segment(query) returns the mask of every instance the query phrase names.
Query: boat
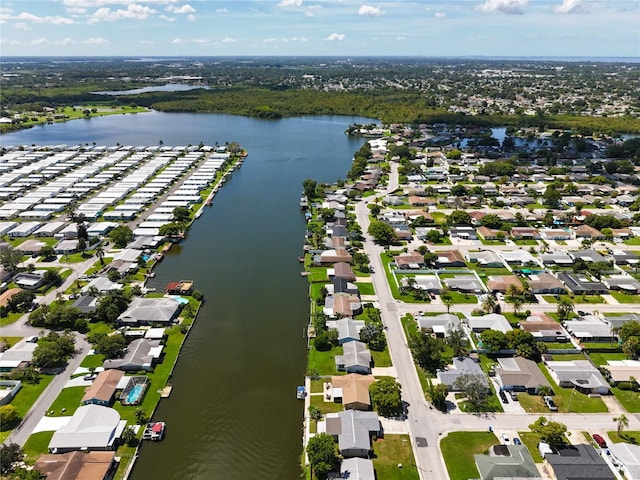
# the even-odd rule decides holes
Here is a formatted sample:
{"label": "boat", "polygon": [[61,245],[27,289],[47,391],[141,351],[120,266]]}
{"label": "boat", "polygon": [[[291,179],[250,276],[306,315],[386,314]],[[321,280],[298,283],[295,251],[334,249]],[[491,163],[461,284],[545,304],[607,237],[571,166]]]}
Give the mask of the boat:
{"label": "boat", "polygon": [[155,260],[158,261],[164,260],[163,259],[164,257],[164,253],[160,252],[158,252],[155,256]]}
{"label": "boat", "polygon": [[302,400],[303,400],[306,398],[307,394],[306,390],[304,386],[298,386],[297,389],[297,399]]}
{"label": "boat", "polygon": [[164,437],[166,425],[165,422],[156,422],[152,423],[148,423],[145,428],[142,438],[144,440],[159,441],[163,439]]}

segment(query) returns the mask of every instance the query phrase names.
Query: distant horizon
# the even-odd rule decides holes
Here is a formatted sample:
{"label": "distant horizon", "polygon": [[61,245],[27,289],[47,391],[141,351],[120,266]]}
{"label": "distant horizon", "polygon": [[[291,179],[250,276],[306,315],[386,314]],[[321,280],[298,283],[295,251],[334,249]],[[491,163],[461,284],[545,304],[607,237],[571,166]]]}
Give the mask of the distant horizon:
{"label": "distant horizon", "polygon": [[430,56],[416,55],[283,55],[178,55],[54,55],[0,55],[0,59],[130,59],[142,62],[148,60],[213,59],[235,59],[247,58],[266,59],[270,58],[307,59],[379,59],[383,60],[392,59],[457,60],[538,60],[543,61],[547,60],[558,61],[621,61],[633,63],[640,63],[640,57],[608,56],[558,56],[536,55],[526,56],[504,55],[434,55]]}
{"label": "distant horizon", "polygon": [[436,58],[505,57],[511,58],[548,57],[573,58],[640,58],[640,3],[636,0],[381,0],[178,0],[40,0],[18,1],[5,0],[0,7],[0,46],[4,56],[76,56],[121,57],[133,52],[142,57],[205,56],[387,56]]}

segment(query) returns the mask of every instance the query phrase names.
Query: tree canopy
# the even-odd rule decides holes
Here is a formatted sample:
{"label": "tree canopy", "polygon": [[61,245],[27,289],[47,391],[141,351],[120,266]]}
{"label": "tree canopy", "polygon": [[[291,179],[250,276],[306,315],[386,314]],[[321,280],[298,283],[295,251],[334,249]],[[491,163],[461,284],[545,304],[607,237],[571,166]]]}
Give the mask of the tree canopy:
{"label": "tree canopy", "polygon": [[373,408],[377,411],[379,415],[386,417],[398,417],[403,413],[404,409],[401,396],[401,389],[400,384],[393,378],[387,376],[376,381],[369,386],[369,391]]}

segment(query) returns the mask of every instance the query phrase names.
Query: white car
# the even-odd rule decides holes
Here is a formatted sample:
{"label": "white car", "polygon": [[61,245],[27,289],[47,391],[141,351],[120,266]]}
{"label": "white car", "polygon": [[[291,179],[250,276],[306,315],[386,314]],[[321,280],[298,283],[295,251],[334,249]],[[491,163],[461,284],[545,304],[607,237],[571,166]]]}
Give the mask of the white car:
{"label": "white car", "polygon": [[507,434],[504,433],[500,435],[501,439],[504,444],[509,444],[510,442],[510,440]]}

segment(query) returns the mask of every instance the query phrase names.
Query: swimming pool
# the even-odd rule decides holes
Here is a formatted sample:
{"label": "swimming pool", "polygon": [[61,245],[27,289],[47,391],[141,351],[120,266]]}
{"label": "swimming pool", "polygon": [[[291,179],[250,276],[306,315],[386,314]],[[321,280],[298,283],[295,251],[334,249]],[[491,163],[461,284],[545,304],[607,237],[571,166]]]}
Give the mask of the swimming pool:
{"label": "swimming pool", "polygon": [[127,395],[126,400],[127,404],[134,404],[140,401],[142,394],[144,391],[145,385],[143,384],[136,384]]}

